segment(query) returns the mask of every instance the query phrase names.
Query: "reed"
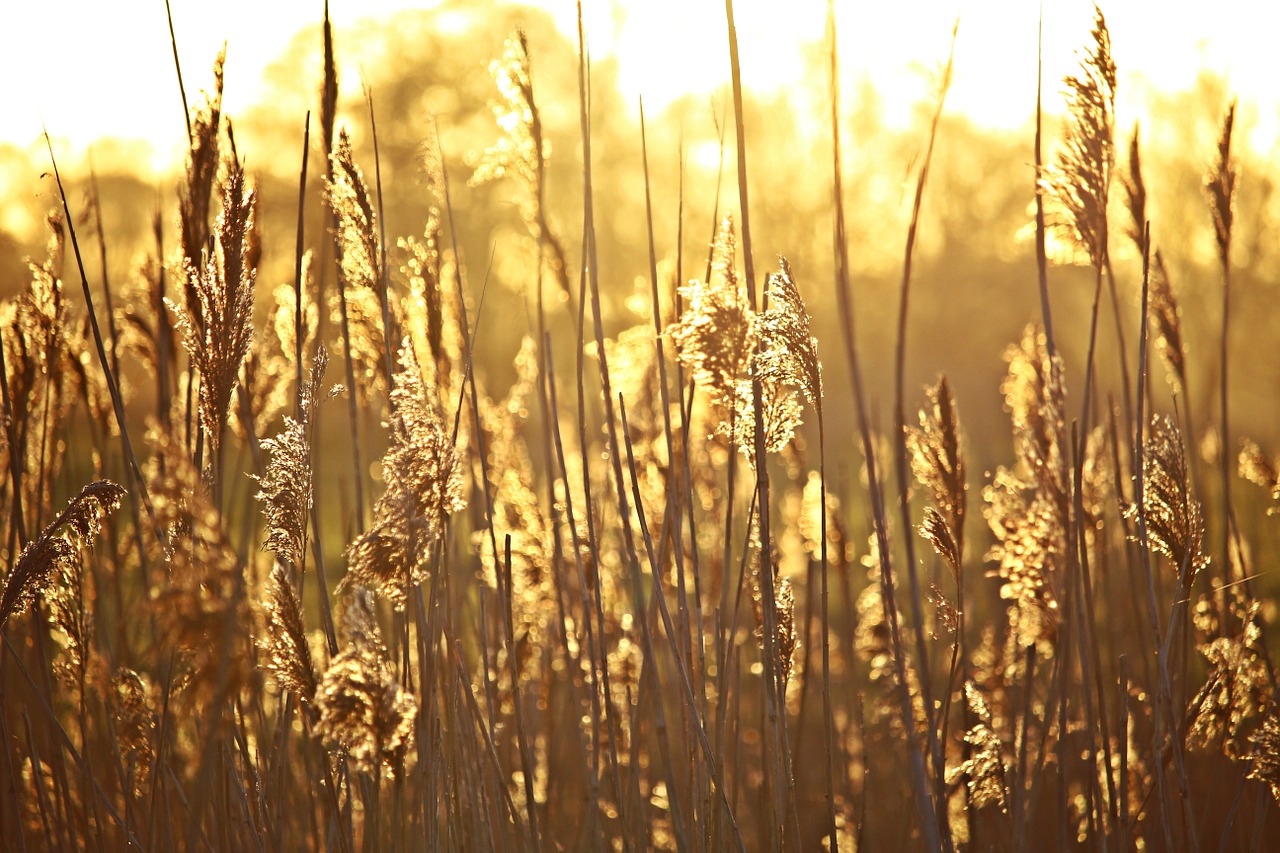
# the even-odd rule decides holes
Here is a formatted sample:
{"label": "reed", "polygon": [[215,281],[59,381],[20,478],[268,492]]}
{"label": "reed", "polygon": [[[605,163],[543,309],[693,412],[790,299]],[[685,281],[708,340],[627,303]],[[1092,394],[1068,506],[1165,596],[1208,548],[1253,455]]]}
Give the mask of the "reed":
{"label": "reed", "polygon": [[[756,63],[728,0],[726,94],[698,156],[645,101],[636,110],[634,147],[621,146],[608,123],[621,122],[579,8],[574,92],[560,91],[539,31],[501,21],[491,46],[492,104],[465,86],[450,95],[477,100],[484,143],[467,155],[452,113],[427,117],[413,185],[401,169],[412,117],[383,81],[350,106],[339,95],[335,29],[323,10],[313,110],[290,118],[288,178],[250,170],[261,158],[222,109],[227,58],[218,55],[209,92],[188,105],[170,29],[187,127],[185,164],[130,275],[118,275],[108,182],[53,169],[60,205],[19,292],[0,300],[0,515],[6,527],[0,583],[0,836],[14,849],[645,851],[1268,850],[1280,797],[1270,528],[1280,500],[1280,463],[1267,435],[1245,438],[1243,401],[1265,404],[1235,346],[1267,351],[1237,298],[1262,254],[1238,248],[1252,207],[1239,114],[1229,107],[1210,153],[1205,237],[1223,283],[1221,325],[1204,339],[1180,246],[1198,238],[1157,229],[1171,178],[1137,126],[1117,167],[1112,36],[1096,7],[1079,66],[1065,81],[1066,119],[1057,137],[1036,107],[1034,183],[1019,194],[1033,245],[1018,246],[1020,323],[986,399],[965,362],[932,363],[926,321],[967,332],[998,319],[933,286],[927,247],[963,129],[942,114],[952,62],[924,110],[901,209],[868,211],[867,177],[894,166],[853,156],[837,36],[837,4],[828,3],[822,134],[830,139],[830,197],[800,212],[824,254],[786,242],[764,175],[792,158],[742,79]],[[860,253],[867,216],[903,219],[896,286],[877,291]],[[1097,330],[1107,284],[1121,369],[1099,368],[1112,339]],[[1067,293],[1075,274],[1047,248],[1061,237],[1093,292]],[[1119,297],[1138,263],[1143,258],[1137,323]],[[1197,452],[1218,436],[1213,482],[1197,476]],[[91,223],[100,262],[85,268],[77,231]],[[1196,408],[1191,388],[1217,394],[1213,413]],[[85,181],[93,191],[83,212],[68,201]],[[977,247],[989,234],[945,234]],[[339,118],[368,116],[366,135]],[[343,385],[328,384],[331,352]],[[973,354],[999,369],[999,351]]]}

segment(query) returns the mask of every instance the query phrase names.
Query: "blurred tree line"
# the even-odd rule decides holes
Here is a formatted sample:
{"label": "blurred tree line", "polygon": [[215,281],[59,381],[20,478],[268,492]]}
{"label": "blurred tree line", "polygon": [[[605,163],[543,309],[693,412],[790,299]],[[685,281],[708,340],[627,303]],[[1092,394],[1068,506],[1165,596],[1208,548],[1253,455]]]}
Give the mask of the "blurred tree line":
{"label": "blurred tree line", "polygon": [[[342,90],[338,121],[348,127],[367,178],[373,183],[374,159],[367,90],[375,110],[392,285],[404,286],[398,237],[421,236],[429,207],[421,174],[424,143],[437,127],[451,186],[456,233],[473,303],[488,278],[477,362],[500,387],[522,335],[533,329],[536,247],[519,212],[520,190],[511,180],[469,186],[477,155],[500,136],[491,106],[498,93],[487,68],[517,26],[528,35],[535,98],[550,146],[546,209],[567,253],[569,282],[576,288],[581,253],[582,181],[576,49],[545,12],[490,1],[450,0],[436,7],[357,23],[334,33]],[[977,127],[962,116],[944,115],[925,205],[909,329],[908,388],[948,373],[971,430],[973,470],[984,471],[1011,454],[999,391],[1003,350],[1039,312],[1032,238],[1032,124],[1014,135]],[[746,114],[757,270],[772,270],[780,253],[791,261],[824,351],[836,440],[853,440],[832,283],[830,143],[826,45],[815,44],[805,91],[747,98]],[[1162,247],[1183,311],[1195,408],[1209,412],[1216,389],[1220,286],[1212,254],[1213,230],[1201,189],[1229,93],[1220,79],[1205,74],[1192,91],[1153,96],[1141,131],[1154,239]],[[866,80],[844,91],[847,198],[860,339],[881,426],[885,427],[897,292],[915,171],[926,135],[929,105],[923,105],[912,128],[886,127],[881,95]],[[317,125],[322,42],[319,21],[288,43],[266,74],[263,102],[245,114],[231,116],[239,150],[260,191],[260,303],[279,283],[291,282],[304,116],[313,112],[305,228],[307,243],[330,262]],[[733,144],[726,90],[713,97],[689,96],[646,118],[658,257],[672,277],[683,210],[682,278],[701,278],[716,217],[737,208]],[[1280,382],[1280,361],[1268,357],[1276,339],[1278,271],[1274,170],[1266,152],[1240,150],[1242,169],[1236,228],[1233,411],[1239,432],[1274,450],[1276,436],[1268,403]],[[612,334],[641,320],[626,304],[648,270],[639,110],[618,92],[616,65],[608,58],[592,65],[593,170],[602,285],[612,302],[606,321]],[[85,246],[96,240],[90,199],[99,199],[112,288],[134,276],[146,252],[155,253],[154,220],[158,215],[167,258],[175,251],[176,173],[154,182],[136,172],[137,150],[108,140],[94,145],[96,193],[86,163],[62,163]],[[0,294],[14,294],[27,283],[26,257],[43,255],[44,215],[56,198],[43,146],[0,146]],[[1050,269],[1050,288],[1071,387],[1080,386],[1092,293],[1085,269],[1061,263]],[[1130,342],[1137,340],[1140,259],[1117,252],[1116,275]],[[1099,366],[1106,386],[1118,372],[1114,330],[1108,318],[1101,327]],[[577,319],[549,286],[547,312],[554,333],[572,335]],[[212,57],[183,56],[188,93],[209,85]],[[1124,169],[1132,120],[1120,115],[1117,172]],[[95,243],[86,252],[93,287],[103,281]],[[1113,224],[1125,221],[1118,183],[1113,191]],[[1046,160],[1060,123],[1046,117]],[[333,287],[333,273],[325,262],[317,266],[321,287]],[[1045,81],[1046,110],[1054,110],[1055,81]],[[717,173],[723,133],[725,170]],[[1248,139],[1247,106],[1240,137]]]}

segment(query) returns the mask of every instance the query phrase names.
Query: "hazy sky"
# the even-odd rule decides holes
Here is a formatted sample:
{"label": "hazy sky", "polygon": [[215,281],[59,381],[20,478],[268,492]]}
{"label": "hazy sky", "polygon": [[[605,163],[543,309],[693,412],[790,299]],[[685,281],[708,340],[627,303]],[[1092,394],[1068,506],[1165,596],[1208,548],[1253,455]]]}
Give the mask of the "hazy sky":
{"label": "hazy sky", "polygon": [[[102,135],[143,139],[155,146],[154,165],[165,162],[179,150],[184,133],[163,0],[0,0],[0,141],[28,146],[39,137],[42,117],[54,136],[76,153]],[[945,59],[953,21],[960,16],[955,78],[948,108],[986,124],[1016,128],[1033,108],[1037,4],[1032,0],[902,0],[878,3],[838,1],[842,62],[849,77],[868,76],[884,92],[889,121],[903,121],[916,103],[930,95],[930,73]],[[1274,145],[1279,91],[1270,41],[1280,27],[1280,8],[1254,0],[1115,0],[1105,5],[1120,77],[1121,107],[1146,84],[1174,91],[1189,87],[1202,66],[1224,74],[1244,102],[1258,109],[1259,128],[1254,143]],[[594,57],[618,56],[624,93],[655,108],[685,92],[711,92],[728,76],[722,0],[585,0],[588,31]],[[288,0],[172,0],[179,49],[193,90],[206,81],[210,63],[224,40],[229,41],[225,107],[232,116],[258,95],[262,72],[297,30],[320,19],[323,3]],[[737,13],[747,84],[784,87],[800,78],[804,52],[823,37],[826,0],[738,0]],[[1086,40],[1093,3],[1082,0],[1053,0],[1045,9],[1045,95],[1056,103],[1060,77],[1074,65],[1074,51]],[[331,0],[334,25],[403,8],[431,7],[436,0]],[[551,11],[568,34],[574,30],[574,0],[531,0]],[[358,85],[358,75],[345,74],[347,85]]]}

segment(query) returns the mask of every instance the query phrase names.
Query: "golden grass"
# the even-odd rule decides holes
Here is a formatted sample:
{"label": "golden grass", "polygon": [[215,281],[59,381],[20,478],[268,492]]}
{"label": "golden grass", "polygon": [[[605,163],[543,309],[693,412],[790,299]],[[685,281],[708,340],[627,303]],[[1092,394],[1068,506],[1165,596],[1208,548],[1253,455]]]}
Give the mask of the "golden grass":
{"label": "golden grass", "polygon": [[[1197,424],[1220,438],[1221,483],[1200,477],[1187,373],[1198,360],[1220,368],[1224,390],[1238,174],[1228,107],[1205,189],[1224,293],[1221,364],[1184,330],[1174,276],[1149,237],[1148,181],[1135,129],[1123,174],[1127,239],[1145,259],[1141,317],[1116,301],[1111,259],[1116,67],[1100,9],[1077,73],[1065,81],[1069,119],[1052,166],[1024,189],[1047,194],[1095,278],[1091,316],[1043,315],[1007,348],[999,389],[1010,431],[974,430],[981,399],[958,400],[956,371],[917,391],[904,387],[911,271],[933,149],[947,146],[941,90],[917,179],[899,302],[893,419],[879,425],[859,361],[839,153],[831,161],[840,339],[817,341],[831,282],[811,259],[784,258],[758,282],[749,227],[746,130],[731,2],[728,11],[739,172],[739,206],[707,220],[706,274],[685,280],[683,253],[661,263],[643,138],[649,267],[633,289],[598,256],[606,200],[593,190],[591,60],[580,44],[583,224],[576,250],[547,197],[550,155],[526,34],[517,30],[495,62],[497,141],[472,159],[471,188],[513,190],[520,245],[495,249],[528,283],[526,304],[489,290],[487,271],[457,250],[459,232],[491,226],[477,194],[457,210],[439,134],[422,144],[423,183],[387,182],[391,194],[423,191],[421,236],[387,236],[380,159],[359,163],[358,125],[338,125],[337,45],[326,14],[320,47],[323,189],[300,177],[300,206],[324,204],[328,232],[301,235],[295,248],[271,243],[267,219],[221,107],[224,59],[189,117],[189,154],[171,247],[162,238],[112,306],[108,360],[69,204],[24,292],[0,306],[4,553],[0,608],[0,838],[17,849],[412,850],[1264,850],[1277,829],[1280,736],[1267,564],[1280,480],[1272,449],[1231,443],[1226,402]],[[1094,368],[1102,279],[1112,283],[1120,386]],[[272,253],[294,260],[294,284],[258,289],[259,269]],[[1171,412],[1150,381],[1146,342],[1153,338],[1174,392]],[[68,240],[84,285],[84,305],[62,290]],[[325,387],[328,352],[341,352],[346,386]],[[853,395],[832,388],[843,367],[821,357],[844,351]],[[841,128],[832,25],[833,148]],[[145,422],[148,434],[139,468],[127,435]],[[1231,502],[1237,473],[1265,490]],[[491,353],[514,353],[512,372],[492,369]],[[1006,461],[980,472],[974,455]]]}

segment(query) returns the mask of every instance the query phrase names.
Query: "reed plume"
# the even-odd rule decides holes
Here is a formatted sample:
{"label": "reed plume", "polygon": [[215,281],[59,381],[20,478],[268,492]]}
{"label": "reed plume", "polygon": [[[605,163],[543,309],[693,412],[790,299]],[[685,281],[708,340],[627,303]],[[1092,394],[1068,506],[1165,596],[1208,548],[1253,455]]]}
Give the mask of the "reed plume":
{"label": "reed plume", "polygon": [[[436,377],[449,376],[452,365],[462,361],[463,348],[459,340],[446,341],[446,307],[449,301],[445,293],[447,267],[443,241],[441,204],[446,196],[443,157],[434,128],[421,147],[421,174],[430,204],[421,240],[411,236],[398,239],[397,246],[405,252],[405,262],[399,272],[408,278],[411,298],[405,302],[406,325],[418,338],[417,345],[430,355]],[[451,338],[460,338],[460,332],[454,328]]]}
{"label": "reed plume", "polygon": [[1264,640],[1261,602],[1250,598],[1236,585],[1229,590],[1229,613],[1222,613],[1216,601],[1206,598],[1197,605],[1194,620],[1198,632],[1207,639],[1198,648],[1209,670],[1206,680],[1189,703],[1187,737],[1190,742],[1205,747],[1216,745],[1230,758],[1247,757],[1251,752],[1248,738],[1266,711],[1273,706],[1274,684]]}
{"label": "reed plume", "polygon": [[16,465],[14,484],[22,488],[17,502],[31,519],[37,519],[52,508],[50,483],[61,473],[66,443],[47,439],[60,434],[76,398],[77,383],[99,424],[105,392],[101,388],[101,376],[87,372],[80,359],[84,352],[84,336],[76,328],[61,276],[65,255],[64,216],[59,212],[51,212],[44,220],[48,230],[44,258],[39,262],[29,258],[26,263],[30,275],[27,288],[4,306],[0,319],[0,330],[4,332],[3,352],[10,433],[6,435],[11,465]]}
{"label": "reed plume", "polygon": [[[488,471],[495,529],[509,532],[511,594],[513,602],[536,614],[549,599],[552,565],[551,531],[534,489],[534,471],[527,445],[520,433],[520,426],[528,415],[531,396],[537,385],[537,346],[531,337],[526,336],[515,358],[518,379],[502,401],[481,400],[481,419],[489,460]],[[503,554],[495,554],[486,531],[473,531],[473,538],[479,551],[486,582],[495,586]]]}
{"label": "reed plume", "polygon": [[1135,245],[1140,254],[1143,250],[1146,240],[1145,229],[1148,221],[1146,208],[1147,204],[1147,192],[1142,170],[1139,126],[1135,124],[1129,147],[1128,170],[1121,174],[1120,180],[1124,190],[1126,207],[1130,215],[1130,220],[1125,230],[1125,234]]}
{"label": "reed plume", "polygon": [[1063,146],[1058,153],[1054,170],[1044,178],[1048,193],[1063,209],[1069,234],[1078,247],[1085,251],[1096,271],[1103,269],[1108,249],[1108,228],[1107,205],[1114,160],[1113,139],[1113,123],[1116,86],[1116,67],[1112,59],[1110,35],[1102,11],[1095,5],[1090,44],[1081,60],[1078,73],[1065,78],[1067,107],[1070,115]]}
{"label": "reed plume", "polygon": [[239,381],[240,370],[248,355],[253,331],[254,287],[257,275],[252,237],[256,192],[248,188],[243,166],[234,159],[228,159],[221,187],[222,209],[216,225],[216,249],[205,253],[199,266],[187,262],[186,277],[188,286],[194,293],[194,302],[189,298],[186,310],[168,301],[183,335],[184,346],[200,372],[200,416],[214,450],[218,451],[227,423],[231,397]]}
{"label": "reed plume", "polygon": [[465,506],[461,490],[462,462],[451,443],[438,412],[438,406],[423,382],[417,355],[410,338],[405,340],[398,354],[399,369],[393,378],[391,443],[382,461],[386,488],[375,504],[372,525],[348,547],[348,574],[343,584],[369,586],[388,598],[398,610],[403,609],[410,589],[427,578],[433,547],[443,534],[448,517]]}
{"label": "reed plume", "polygon": [[964,684],[964,692],[969,711],[974,722],[964,736],[964,740],[971,748],[970,756],[948,773],[948,781],[953,783],[964,777],[967,786],[970,806],[976,810],[994,806],[1004,811],[1007,799],[1006,778],[1002,741],[992,727],[992,715],[986,700],[976,685],[971,680]]}
{"label": "reed plume", "polygon": [[337,143],[331,155],[331,177],[327,178],[325,198],[336,219],[335,241],[338,247],[342,281],[346,286],[376,289],[380,278],[379,262],[380,258],[376,213],[362,171],[356,163],[348,132],[344,126],[339,132]]}
{"label": "reed plume", "polygon": [[149,437],[156,451],[148,471],[148,490],[153,500],[157,528],[163,539],[166,583],[151,590],[150,608],[165,646],[178,654],[184,663],[183,683],[193,688],[186,694],[190,703],[219,702],[231,690],[249,682],[253,669],[242,641],[251,622],[242,565],[211,493],[211,485],[199,474],[179,437],[168,431],[152,429]]}
{"label": "reed plume", "polygon": [[1145,445],[1143,465],[1146,485],[1143,494],[1143,510],[1147,528],[1147,536],[1153,549],[1169,558],[1174,565],[1183,595],[1188,594],[1197,574],[1208,566],[1209,558],[1203,553],[1204,522],[1199,501],[1192,495],[1186,457],[1180,431],[1168,417],[1155,417]]}
{"label": "reed plume", "polygon": [[372,195],[361,170],[356,162],[347,129],[342,128],[330,159],[331,167],[326,183],[325,199],[334,217],[333,241],[338,262],[339,291],[330,296],[330,312],[333,322],[346,330],[352,371],[359,370],[352,376],[358,400],[367,401],[372,390],[388,379],[388,347],[394,348],[394,330],[399,318],[389,317],[393,329],[385,328],[380,292],[383,280],[382,251],[378,221]]}
{"label": "reed plume", "polygon": [[801,408],[793,388],[799,388],[815,406],[821,408],[822,382],[816,339],[810,334],[809,318],[785,257],[780,260],[780,270],[767,278],[773,303],[760,314],[749,308],[745,288],[735,269],[736,240],[732,217],[727,215],[719,227],[713,247],[712,274],[706,283],[693,280],[678,290],[685,303],[681,316],[665,330],[675,343],[677,359],[707,393],[721,419],[716,430],[730,439],[755,466],[753,379],[759,379],[765,452],[777,452],[790,443],[801,421]]}
{"label": "reed plume", "polygon": [[301,606],[297,591],[284,564],[278,561],[274,565],[267,583],[265,606],[266,628],[258,644],[266,658],[265,665],[281,687],[292,692],[309,707],[315,702],[317,687],[316,671],[306,634]]}
{"label": "reed plume", "polygon": [[[221,111],[224,79],[225,45],[216,58],[213,66],[214,88],[212,93],[202,92],[200,100],[192,112],[195,119],[190,123],[189,148],[185,181],[179,189],[179,236],[184,269],[200,269],[209,236],[209,217],[213,186],[216,179],[219,162],[219,142],[221,131]],[[202,304],[196,289],[196,281],[187,275],[184,279],[185,306],[197,329],[203,326]]]}
{"label": "reed plume", "polygon": [[801,389],[809,403],[821,408],[822,395],[822,372],[817,340],[810,332],[810,319],[787,261],[785,257],[779,259],[780,271],[769,274],[766,280],[766,291],[769,301],[768,308],[756,318],[756,333],[762,342],[761,351],[754,355],[754,368],[762,383],[790,385]]}
{"label": "reed plume", "polygon": [[1008,350],[1009,372],[1001,387],[1013,425],[1018,464],[1014,469],[1000,468],[989,486],[984,489],[984,513],[996,539],[986,558],[997,563],[994,573],[1002,579],[1001,597],[1013,602],[1008,616],[1022,646],[1053,634],[1058,614],[1058,579],[1069,553],[1066,539],[1069,493],[1066,462],[1059,440],[1065,425],[1061,360],[1048,354],[1044,334],[1034,327],[1028,327],[1020,344]]}
{"label": "reed plume", "polygon": [[[1206,188],[1213,224],[1222,281],[1221,332],[1219,342],[1220,377],[1219,382],[1219,452],[1222,504],[1222,519],[1220,527],[1223,577],[1227,581],[1232,581],[1231,528],[1234,523],[1232,502],[1231,451],[1232,447],[1229,414],[1229,372],[1231,297],[1232,290],[1231,253],[1238,174],[1238,169],[1232,157],[1232,146],[1236,107],[1234,100],[1228,107],[1222,122],[1217,148],[1217,157],[1212,170],[1206,178]],[[1223,611],[1227,610],[1225,599],[1219,604]]]}
{"label": "reed plume", "polygon": [[561,300],[568,301],[571,297],[565,248],[550,221],[545,205],[545,178],[546,164],[551,152],[550,142],[545,139],[541,113],[534,97],[527,36],[523,29],[518,29],[505,40],[502,58],[490,63],[489,69],[498,89],[499,97],[491,106],[497,124],[502,133],[497,142],[473,160],[475,169],[468,183],[474,186],[511,177],[523,191],[520,210],[533,239],[550,253],[546,261]]}
{"label": "reed plume", "polygon": [[931,494],[933,506],[927,508],[919,532],[946,561],[958,583],[962,560],[967,497],[966,473],[960,445],[961,439],[958,415],[948,380],[942,375],[936,385],[926,390],[931,407],[919,413],[919,427],[911,429],[907,436],[914,476]]}
{"label": "reed plume", "polygon": [[300,420],[285,415],[283,430],[275,437],[264,439],[261,443],[269,458],[265,472],[261,477],[254,477],[261,489],[254,497],[262,503],[268,536],[263,547],[275,553],[277,559],[293,572],[300,572],[305,562],[308,523],[314,502],[314,492],[310,445],[312,424],[328,362],[327,350],[321,347],[317,350],[307,382],[301,392]]}
{"label": "reed plume", "polygon": [[108,480],[99,480],[83,487],[79,493],[57,517],[44,528],[40,535],[26,545],[0,588],[0,630],[12,616],[20,614],[38,597],[48,592],[50,581],[79,560],[78,545],[90,545],[100,532],[102,517],[118,508],[126,492],[123,488]]}
{"label": "reed plume", "polygon": [[[1181,325],[1182,316],[1162,252],[1152,246],[1149,250],[1152,260],[1149,271],[1149,307],[1151,318],[1155,325],[1157,350],[1168,371],[1175,378],[1184,397],[1187,393],[1186,354]],[[1129,149],[1129,169],[1121,178],[1130,219],[1126,232],[1140,254],[1145,250],[1145,242],[1147,190],[1143,176],[1138,128],[1135,126]]]}
{"label": "reed plume", "polygon": [[115,730],[115,737],[133,796],[140,796],[146,789],[155,762],[156,752],[153,741],[157,724],[152,685],[148,677],[128,667],[123,667],[113,675],[106,697]]}
{"label": "reed plume", "polygon": [[1249,737],[1252,750],[1250,755],[1251,763],[1248,778],[1258,780],[1268,786],[1274,799],[1280,804],[1280,708],[1273,707],[1261,726]]}
{"label": "reed plume", "polygon": [[1235,121],[1236,104],[1232,101],[1224,115],[1217,145],[1217,157],[1211,170],[1205,179],[1205,190],[1210,208],[1219,260],[1224,270],[1228,267],[1235,215],[1235,202],[1239,173],[1237,164],[1233,161],[1232,152],[1233,133]]}
{"label": "reed plume", "polygon": [[317,732],[331,748],[343,750],[363,773],[394,772],[413,740],[417,703],[412,693],[407,691],[395,680],[374,612],[373,594],[355,585],[349,592],[342,622],[348,645],[330,664],[323,674],[316,691]]}
{"label": "reed plume", "polygon": [[739,279],[735,265],[737,243],[732,216],[726,215],[718,228],[713,245],[712,272],[706,283],[692,280],[678,290],[684,302],[684,310],[677,321],[665,330],[675,344],[678,360],[725,417],[736,410],[741,384],[746,377],[752,345],[751,311],[748,305],[745,288]]}
{"label": "reed plume", "polygon": [[334,149],[333,136],[337,113],[338,83],[332,30],[327,0],[325,0],[322,29],[322,80],[320,92],[321,111],[320,116],[323,150],[327,157]]}

